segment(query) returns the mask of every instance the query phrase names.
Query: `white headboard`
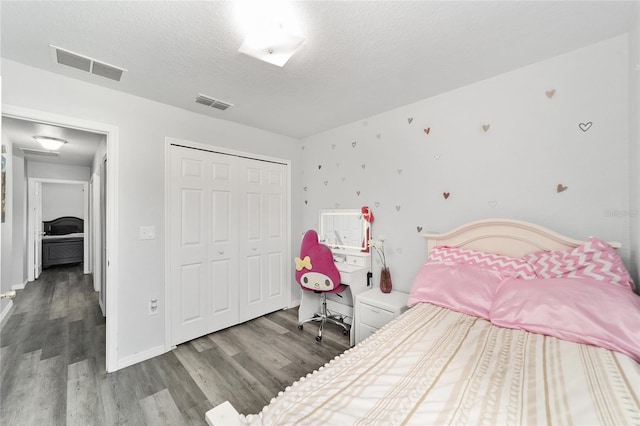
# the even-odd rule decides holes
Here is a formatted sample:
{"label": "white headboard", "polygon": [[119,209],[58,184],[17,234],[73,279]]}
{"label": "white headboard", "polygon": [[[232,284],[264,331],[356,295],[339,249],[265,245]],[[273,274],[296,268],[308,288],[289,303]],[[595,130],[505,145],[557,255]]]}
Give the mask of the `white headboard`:
{"label": "white headboard", "polygon": [[[443,245],[466,248],[515,257],[520,257],[531,252],[545,250],[564,250],[574,248],[581,245],[583,241],[572,239],[540,226],[522,221],[510,219],[486,219],[468,223],[445,233],[440,234],[430,233],[422,234],[427,241],[429,253],[435,245]],[[615,242],[608,242],[613,248],[621,248],[621,243]]]}

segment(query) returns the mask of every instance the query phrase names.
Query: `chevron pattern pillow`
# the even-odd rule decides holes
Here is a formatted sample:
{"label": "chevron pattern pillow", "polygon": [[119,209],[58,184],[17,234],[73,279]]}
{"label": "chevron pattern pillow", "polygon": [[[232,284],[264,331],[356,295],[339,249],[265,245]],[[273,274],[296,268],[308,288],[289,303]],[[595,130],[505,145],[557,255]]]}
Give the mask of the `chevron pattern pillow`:
{"label": "chevron pattern pillow", "polygon": [[607,243],[591,236],[584,244],[568,251],[538,252],[528,254],[524,258],[533,268],[538,278],[574,278],[593,279],[607,282],[633,290],[632,280],[621,259],[614,249]]}
{"label": "chevron pattern pillow", "polygon": [[530,279],[535,279],[536,275],[532,266],[523,259],[468,249],[464,249],[456,247],[442,246],[436,246],[431,251],[428,257],[427,263],[439,263],[462,264],[474,265],[491,269],[501,272],[506,272],[519,278]]}

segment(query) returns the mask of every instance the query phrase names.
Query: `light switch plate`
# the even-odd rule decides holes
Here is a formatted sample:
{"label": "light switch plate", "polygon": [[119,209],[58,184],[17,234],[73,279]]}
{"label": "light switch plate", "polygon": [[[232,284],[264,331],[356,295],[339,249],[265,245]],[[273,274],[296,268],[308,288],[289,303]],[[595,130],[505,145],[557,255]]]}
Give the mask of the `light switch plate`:
{"label": "light switch plate", "polygon": [[139,237],[141,240],[145,240],[154,239],[155,237],[155,226],[140,226],[139,231]]}

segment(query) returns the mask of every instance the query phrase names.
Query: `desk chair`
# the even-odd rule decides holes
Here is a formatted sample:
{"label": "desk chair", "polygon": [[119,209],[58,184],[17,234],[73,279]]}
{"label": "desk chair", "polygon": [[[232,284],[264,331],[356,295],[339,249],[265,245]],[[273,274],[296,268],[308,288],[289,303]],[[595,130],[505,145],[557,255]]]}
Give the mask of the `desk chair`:
{"label": "desk chair", "polygon": [[316,342],[320,343],[322,339],[322,332],[325,324],[329,322],[342,327],[345,336],[349,331],[341,316],[331,315],[327,309],[326,293],[340,293],[346,289],[345,285],[340,284],[340,273],[335,265],[332,252],[326,245],[319,243],[318,236],[315,230],[309,230],[304,235],[301,246],[300,257],[295,259],[296,267],[296,279],[303,291],[312,291],[321,295],[321,312],[311,318],[301,321],[298,325],[298,329],[302,330],[305,322],[320,322],[318,333],[316,337]]}

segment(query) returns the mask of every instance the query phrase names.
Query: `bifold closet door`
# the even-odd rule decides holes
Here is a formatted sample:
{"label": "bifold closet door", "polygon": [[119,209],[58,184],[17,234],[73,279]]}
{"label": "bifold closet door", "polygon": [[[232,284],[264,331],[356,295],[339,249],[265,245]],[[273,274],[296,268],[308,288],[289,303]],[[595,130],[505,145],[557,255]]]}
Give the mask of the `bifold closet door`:
{"label": "bifold closet door", "polygon": [[241,321],[246,321],[287,306],[290,289],[286,275],[291,261],[287,257],[287,167],[283,164],[242,159],[241,171],[240,206],[239,210],[242,218],[240,226],[240,283],[239,292]]}
{"label": "bifold closet door", "polygon": [[238,158],[204,151],[175,146],[171,146],[171,212],[170,281],[172,328],[172,344],[175,345],[230,326],[239,323],[238,292],[238,221],[237,206],[239,202],[239,195],[237,190]]}
{"label": "bifold closet door", "polygon": [[170,151],[170,246],[170,299],[172,344],[175,345],[285,307],[289,304],[290,281],[287,276],[290,264],[287,253],[288,211],[287,165],[172,145]]}

